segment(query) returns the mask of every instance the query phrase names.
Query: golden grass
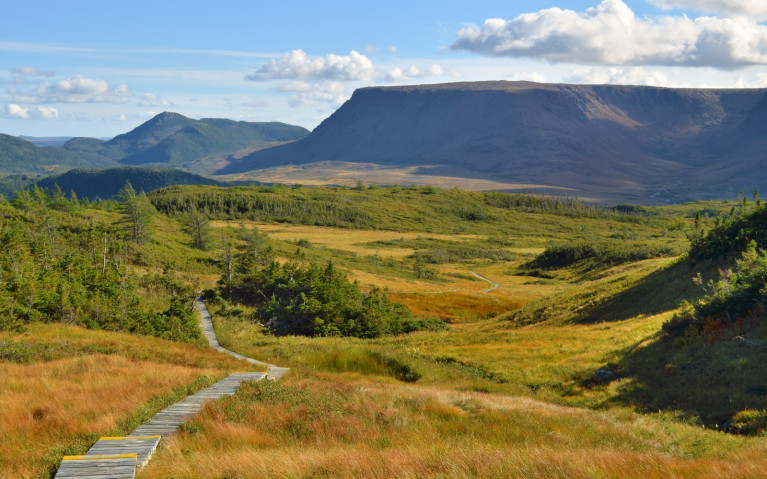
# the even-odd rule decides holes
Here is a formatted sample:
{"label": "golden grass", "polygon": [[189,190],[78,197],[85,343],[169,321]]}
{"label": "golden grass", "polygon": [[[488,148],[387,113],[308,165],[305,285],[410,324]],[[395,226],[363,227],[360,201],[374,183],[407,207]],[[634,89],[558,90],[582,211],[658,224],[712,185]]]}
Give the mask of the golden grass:
{"label": "golden grass", "polygon": [[29,365],[0,364],[0,374],[3,378],[3,387],[0,391],[0,444],[0,462],[4,477],[34,477],[42,472],[42,459],[49,449],[75,438],[92,433],[103,435],[115,429],[119,420],[154,395],[191,382],[200,376],[214,374],[217,370],[130,360],[120,356],[96,354]]}
{"label": "golden grass", "polygon": [[296,373],[278,385],[263,384],[245,388],[233,398],[208,405],[195,420],[192,432],[175,435],[140,474],[139,479],[218,477],[255,478],[259,477],[420,478],[508,477],[523,478],[573,478],[762,477],[767,464],[765,439],[744,439],[625,412],[612,414],[552,405],[535,400],[412,386],[358,382],[349,383],[342,375]]}
{"label": "golden grass", "polygon": [[76,326],[70,326],[59,324],[48,324],[32,323],[24,333],[0,333],[0,340],[22,342],[33,348],[49,348],[64,350],[63,354],[80,355],[89,350],[102,352],[107,351],[111,354],[122,356],[135,361],[147,360],[161,364],[169,364],[200,368],[213,368],[220,370],[262,371],[264,369],[209,348],[184,343],[162,340],[157,338],[117,332],[96,331]]}
{"label": "golden grass", "polygon": [[[50,466],[46,456],[53,448],[66,448],[69,444],[112,433],[120,422],[153,397],[190,383],[200,377],[225,374],[231,371],[255,370],[250,364],[220,353],[210,348],[121,333],[112,333],[56,324],[32,324],[24,334],[0,333],[0,348],[5,362],[0,362],[0,376],[3,380],[0,396],[0,478],[42,477]],[[22,344],[15,351],[7,347],[13,344]]]}
{"label": "golden grass", "polygon": [[440,295],[428,294],[403,294],[391,293],[387,296],[392,300],[402,303],[417,317],[435,317],[452,322],[490,318],[519,307],[520,303],[515,302],[505,297],[499,297],[488,294],[456,292],[448,292]]}
{"label": "golden grass", "polygon": [[[359,230],[333,227],[292,224],[270,224],[248,221],[210,221],[211,227],[218,228],[234,227],[238,229],[241,225],[247,229],[257,228],[260,232],[266,232],[272,239],[295,242],[301,239],[309,240],[312,244],[336,250],[348,251],[363,256],[372,255],[380,252],[384,249],[364,244],[379,241],[389,241],[403,239],[429,238],[446,240],[475,239],[483,236],[470,234],[460,235],[372,230]],[[414,249],[404,248],[387,248],[382,255],[388,257],[402,258],[413,253]]]}

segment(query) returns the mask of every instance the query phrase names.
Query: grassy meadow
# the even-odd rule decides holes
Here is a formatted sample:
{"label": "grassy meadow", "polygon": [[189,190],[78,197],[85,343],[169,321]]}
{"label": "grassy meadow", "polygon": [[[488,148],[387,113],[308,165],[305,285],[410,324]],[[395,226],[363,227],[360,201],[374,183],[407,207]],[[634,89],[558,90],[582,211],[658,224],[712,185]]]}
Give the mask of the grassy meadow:
{"label": "grassy meadow", "polygon": [[[738,364],[750,366],[747,372],[734,374],[733,383],[766,363],[761,352],[737,350],[731,344],[682,351],[662,338],[661,327],[677,312],[682,300],[695,301],[705,293],[691,281],[697,272],[712,274],[712,265],[693,265],[682,256],[693,236],[713,226],[713,216],[732,205],[709,203],[650,209],[635,217],[583,217],[548,211],[490,211],[484,220],[452,221],[436,226],[372,229],[241,219],[213,221],[215,231],[256,230],[269,234],[282,261],[332,260],[363,288],[379,287],[417,316],[441,318],[447,329],[374,339],[273,336],[252,320],[250,311],[211,308],[220,342],[239,352],[294,369],[281,383],[250,385],[230,399],[209,406],[170,443],[140,477],[569,477],[761,477],[767,462],[762,456],[767,444],[762,437],[742,437],[720,431],[732,415],[748,405],[763,404],[758,387],[750,386],[755,392],[722,389],[710,395],[712,370],[727,364],[731,375]],[[590,257],[562,267],[537,267],[533,261],[550,246],[605,242],[613,259]],[[418,277],[416,263],[420,255],[431,274]],[[594,372],[607,369],[615,376],[603,382]],[[636,260],[636,250],[659,250]],[[705,354],[715,353],[715,364],[706,366]],[[503,220],[488,220],[496,212]],[[699,225],[693,218],[703,211]]]}
{"label": "grassy meadow", "polygon": [[[279,186],[250,188],[172,187],[148,195],[157,212],[151,216],[149,240],[125,255],[147,309],[160,314],[175,291],[157,284],[182,284],[206,293],[220,343],[234,351],[292,369],[282,381],[247,384],[235,396],[211,403],[166,444],[139,477],[660,477],[762,477],[767,443],[763,437],[745,437],[721,432],[729,418],[743,409],[767,409],[760,371],[767,359],[760,350],[741,350],[738,345],[664,340],[661,327],[679,311],[681,301],[701,299],[705,292],[691,280],[699,272],[712,279],[719,263],[692,264],[685,256],[692,240],[714,225],[714,217],[734,204],[711,202],[665,207],[600,208],[576,201],[421,187],[291,188]],[[60,455],[82,451],[99,435],[124,433],[142,417],[233,370],[248,370],[247,366],[202,347],[198,339],[187,343],[48,323],[33,323],[23,332],[0,332],[0,365],[13,387],[0,393],[9,407],[0,421],[2,443],[13,444],[8,455],[0,458],[0,470],[14,471],[9,477],[47,477]],[[231,251],[261,248],[266,241],[279,262],[332,264],[365,292],[378,288],[417,317],[445,327],[371,339],[273,335],[260,324],[252,307],[227,301],[216,289]],[[190,211],[207,215],[205,250],[195,247],[185,220]],[[732,390],[711,388],[710,380],[724,374]],[[120,221],[118,212],[95,210],[108,221]],[[606,381],[594,375],[600,368],[612,374]]]}

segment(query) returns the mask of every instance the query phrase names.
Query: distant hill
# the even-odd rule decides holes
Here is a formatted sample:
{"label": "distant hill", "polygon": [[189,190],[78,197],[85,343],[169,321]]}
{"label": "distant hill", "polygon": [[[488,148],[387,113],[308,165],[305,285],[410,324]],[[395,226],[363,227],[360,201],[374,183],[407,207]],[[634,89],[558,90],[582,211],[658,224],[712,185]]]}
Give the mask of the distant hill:
{"label": "distant hill", "polygon": [[292,141],[305,137],[309,132],[304,128],[277,122],[261,123],[238,122],[226,119],[203,119],[184,126],[155,145],[121,159],[121,163],[130,165],[153,164],[163,164],[192,167],[194,162],[213,156],[230,154],[238,150],[270,143]]}
{"label": "distant hill", "polygon": [[84,157],[60,148],[50,147],[39,147],[28,141],[10,135],[0,134],[0,172],[5,173],[28,174],[49,174],[66,170],[77,167],[112,166],[116,163],[105,159]]}
{"label": "distant hill", "polygon": [[175,169],[152,167],[118,167],[120,168],[97,169],[74,169],[62,174],[45,178],[36,182],[40,188],[53,189],[58,185],[67,196],[72,190],[81,198],[98,199],[112,199],[124,186],[126,181],[130,181],[135,190],[148,192],[161,188],[174,185],[212,185],[223,186],[223,183],[198,175]]}
{"label": "distant hill", "polygon": [[[83,137],[78,137],[67,139],[62,137],[44,138],[28,137],[36,143],[13,136],[0,134],[0,174],[48,175],[63,172],[73,168],[101,168],[125,165],[150,165],[181,168],[199,173],[211,173],[228,163],[227,158],[242,151],[250,151],[300,139],[310,133],[305,128],[276,122],[246,122],[221,119],[209,119],[195,120],[176,113],[164,112],[143,123],[131,131],[107,140]],[[61,145],[58,147],[40,145]]]}
{"label": "distant hill", "polygon": [[251,153],[223,169],[219,173],[237,173],[281,165],[334,161],[377,164],[398,167],[424,166],[418,174],[485,178],[532,185],[574,188],[574,195],[614,201],[650,203],[736,196],[741,189],[750,192],[767,187],[767,168],[763,168],[767,149],[767,89],[675,89],[637,86],[540,84],[528,82],[478,82],[415,86],[362,88],[303,140]]}
{"label": "distant hill", "polygon": [[208,169],[201,161],[215,157],[225,157],[243,149],[297,140],[306,136],[309,132],[305,128],[276,122],[261,123],[241,122],[223,119],[209,119],[193,120],[177,113],[163,112],[129,132],[119,135],[108,141],[101,141],[88,138],[74,138],[63,145],[63,149],[91,159],[104,158],[126,165],[157,165],[179,167],[200,172]]}

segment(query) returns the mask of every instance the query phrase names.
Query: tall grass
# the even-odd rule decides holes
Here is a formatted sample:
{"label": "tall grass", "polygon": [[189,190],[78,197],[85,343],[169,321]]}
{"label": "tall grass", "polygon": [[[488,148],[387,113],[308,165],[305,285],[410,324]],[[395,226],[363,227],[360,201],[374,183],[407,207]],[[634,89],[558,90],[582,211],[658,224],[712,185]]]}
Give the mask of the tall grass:
{"label": "tall grass", "polygon": [[0,478],[38,477],[47,479],[58,466],[63,455],[84,453],[101,435],[125,435],[162,408],[213,382],[233,370],[250,370],[250,365],[210,349],[147,337],[96,331],[70,326],[34,324],[23,334],[0,333],[0,376],[4,379],[0,392]]}
{"label": "tall grass", "polygon": [[716,432],[670,423],[661,418],[644,418],[632,413],[607,414],[562,407],[527,399],[498,397],[486,394],[387,384],[348,382],[338,377],[296,372],[282,382],[246,383],[236,395],[208,405],[182,434],[176,435],[140,474],[139,479],[210,477],[336,477],[348,478],[419,477],[616,478],[759,477],[767,464],[765,440],[724,437]]}

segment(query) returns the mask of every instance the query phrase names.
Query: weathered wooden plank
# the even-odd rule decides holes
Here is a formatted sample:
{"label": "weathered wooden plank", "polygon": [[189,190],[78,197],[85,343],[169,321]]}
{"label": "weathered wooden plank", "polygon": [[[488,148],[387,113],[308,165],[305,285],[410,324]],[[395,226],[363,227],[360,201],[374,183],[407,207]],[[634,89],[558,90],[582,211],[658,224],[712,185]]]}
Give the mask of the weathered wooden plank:
{"label": "weathered wooden plank", "polygon": [[131,453],[137,454],[137,462],[136,467],[140,469],[147,463],[159,444],[162,436],[160,435],[153,435],[151,436],[117,437],[102,437],[89,450],[87,455],[97,455]]}
{"label": "weathered wooden plank", "polygon": [[110,455],[98,454],[79,456],[65,456],[60,467],[55,476],[55,479],[83,478],[100,479],[133,479],[135,476],[137,461],[137,453],[128,453],[126,454],[116,454]]}

